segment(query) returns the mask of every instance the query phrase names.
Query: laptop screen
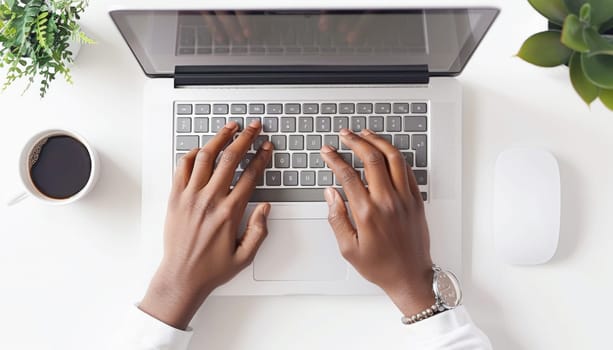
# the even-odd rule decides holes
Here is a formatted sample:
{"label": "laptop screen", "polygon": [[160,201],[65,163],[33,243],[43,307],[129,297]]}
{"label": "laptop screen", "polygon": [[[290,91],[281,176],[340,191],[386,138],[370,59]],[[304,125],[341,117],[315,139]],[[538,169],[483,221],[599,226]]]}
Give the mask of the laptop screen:
{"label": "laptop screen", "polygon": [[176,66],[261,65],[326,65],[330,66],[339,65],[427,65],[432,76],[459,75],[499,12],[494,8],[456,8],[451,9],[389,10],[341,10],[319,11],[308,10],[260,11],[221,11],[121,10],[111,12],[111,16],[146,74],[152,77],[172,77]]}

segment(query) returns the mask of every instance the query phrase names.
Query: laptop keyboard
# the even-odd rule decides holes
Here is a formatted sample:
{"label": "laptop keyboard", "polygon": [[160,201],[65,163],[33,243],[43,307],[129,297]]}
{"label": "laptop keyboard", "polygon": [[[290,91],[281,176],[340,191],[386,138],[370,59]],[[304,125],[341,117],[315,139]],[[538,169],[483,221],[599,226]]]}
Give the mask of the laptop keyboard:
{"label": "laptop keyboard", "polygon": [[174,105],[174,164],[191,149],[204,146],[227,122],[234,121],[242,127],[257,119],[262,122],[262,132],[257,138],[235,172],[233,180],[234,185],[255,155],[260,146],[269,139],[274,146],[273,156],[255,190],[252,201],[290,202],[324,201],[323,189],[330,186],[341,187],[321,157],[319,151],[324,143],[335,147],[342,158],[357,170],[366,186],[364,164],[350,149],[340,142],[339,132],[343,127],[359,133],[363,128],[369,128],[394,145],[412,167],[424,199],[428,201],[429,185],[429,103],[425,101],[354,101],[324,102],[255,102],[176,101]]}

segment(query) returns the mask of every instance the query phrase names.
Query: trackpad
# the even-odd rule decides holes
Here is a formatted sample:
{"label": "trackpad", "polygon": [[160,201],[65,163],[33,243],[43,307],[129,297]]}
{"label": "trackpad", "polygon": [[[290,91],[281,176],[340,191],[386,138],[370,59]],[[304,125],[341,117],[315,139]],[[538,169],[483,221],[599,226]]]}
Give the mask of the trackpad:
{"label": "trackpad", "polygon": [[347,278],[347,265],[340,254],[334,234],[326,220],[318,219],[301,219],[281,220],[273,219],[268,221],[269,234],[263,243],[254,260],[254,279],[262,281],[324,281],[343,280]]}

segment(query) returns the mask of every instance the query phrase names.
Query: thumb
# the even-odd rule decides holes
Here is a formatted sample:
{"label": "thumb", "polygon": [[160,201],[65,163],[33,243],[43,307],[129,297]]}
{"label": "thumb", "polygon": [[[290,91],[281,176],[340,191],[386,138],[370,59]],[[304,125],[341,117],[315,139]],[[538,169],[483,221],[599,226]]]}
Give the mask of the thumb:
{"label": "thumb", "polygon": [[329,207],[329,211],[328,220],[334,232],[342,255],[347,259],[350,257],[357,248],[357,232],[350,221],[345,204],[337,190],[332,188],[326,188],[324,195]]}
{"label": "thumb", "polygon": [[268,233],[267,220],[271,207],[269,203],[260,203],[255,209],[250,216],[244,234],[239,243],[235,256],[237,263],[241,266],[247,266],[252,262],[258,249]]}

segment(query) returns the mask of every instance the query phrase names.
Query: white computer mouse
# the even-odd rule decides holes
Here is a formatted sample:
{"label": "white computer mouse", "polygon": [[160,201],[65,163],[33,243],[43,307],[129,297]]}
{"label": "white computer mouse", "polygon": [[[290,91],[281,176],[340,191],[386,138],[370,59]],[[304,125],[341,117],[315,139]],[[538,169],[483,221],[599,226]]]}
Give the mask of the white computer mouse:
{"label": "white computer mouse", "polygon": [[533,265],[547,263],[554,255],[558,245],[560,226],[561,196],[560,176],[558,163],[551,153],[543,149],[525,148],[516,148],[503,151],[497,159],[495,169],[494,210],[494,220],[495,248],[498,254],[505,262],[515,265]]}

